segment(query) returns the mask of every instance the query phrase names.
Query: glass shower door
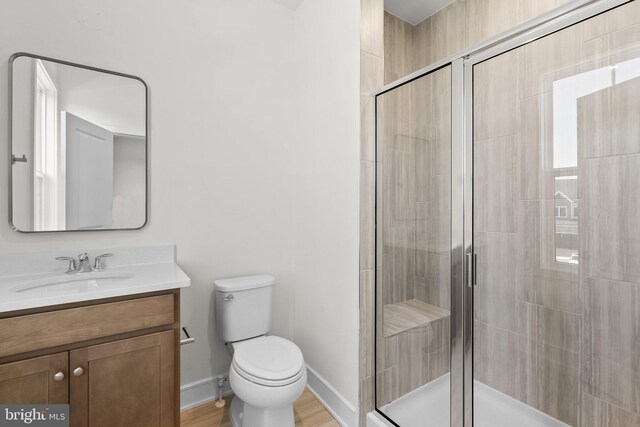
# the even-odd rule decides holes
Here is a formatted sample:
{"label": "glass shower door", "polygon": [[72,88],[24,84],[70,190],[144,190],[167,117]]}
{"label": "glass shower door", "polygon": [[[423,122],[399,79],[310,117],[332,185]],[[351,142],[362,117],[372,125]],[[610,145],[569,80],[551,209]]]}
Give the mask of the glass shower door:
{"label": "glass shower door", "polygon": [[451,185],[451,67],[447,66],[387,92],[377,97],[377,141],[378,211],[376,216],[378,249],[376,264],[376,404],[379,412],[403,427],[433,426],[445,427],[450,425],[450,345]]}
{"label": "glass shower door", "polygon": [[640,210],[640,1],[635,1],[474,65],[473,74],[473,245],[477,258],[477,285],[474,289],[474,426],[640,426],[640,228],[637,215]]}

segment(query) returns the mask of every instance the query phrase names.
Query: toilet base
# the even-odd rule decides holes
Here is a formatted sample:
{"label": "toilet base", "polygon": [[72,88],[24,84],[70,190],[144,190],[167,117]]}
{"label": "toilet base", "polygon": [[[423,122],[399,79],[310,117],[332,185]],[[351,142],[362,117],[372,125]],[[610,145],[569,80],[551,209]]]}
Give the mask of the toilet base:
{"label": "toilet base", "polygon": [[295,423],[294,418],[293,405],[289,405],[281,408],[264,408],[254,407],[242,401],[239,397],[235,396],[232,400],[230,410],[230,415],[232,427],[294,427]]}

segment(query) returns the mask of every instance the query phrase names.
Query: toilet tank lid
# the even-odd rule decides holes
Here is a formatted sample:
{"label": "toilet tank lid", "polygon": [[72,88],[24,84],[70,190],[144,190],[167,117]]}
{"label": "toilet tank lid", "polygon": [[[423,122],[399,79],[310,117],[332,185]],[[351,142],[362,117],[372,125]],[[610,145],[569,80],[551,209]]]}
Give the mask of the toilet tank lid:
{"label": "toilet tank lid", "polygon": [[214,282],[214,286],[217,291],[224,292],[232,292],[252,289],[270,286],[274,285],[275,280],[274,276],[264,274],[262,275],[257,275],[215,280]]}

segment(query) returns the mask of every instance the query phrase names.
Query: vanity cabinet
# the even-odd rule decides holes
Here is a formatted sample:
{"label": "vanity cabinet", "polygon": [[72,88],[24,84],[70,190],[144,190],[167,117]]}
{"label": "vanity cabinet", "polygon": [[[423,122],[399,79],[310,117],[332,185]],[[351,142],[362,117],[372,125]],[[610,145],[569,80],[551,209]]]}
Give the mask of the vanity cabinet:
{"label": "vanity cabinet", "polygon": [[159,293],[105,300],[91,301],[52,308],[18,312],[0,315],[0,403],[70,403],[70,423],[71,427],[100,426],[118,427],[145,426],[167,427],[179,425],[179,291]]}
{"label": "vanity cabinet", "polygon": [[63,352],[0,365],[0,404],[19,404],[23,403],[48,404],[68,403],[69,391],[68,375],[68,352]]}
{"label": "vanity cabinet", "polygon": [[173,330],[70,351],[70,380],[71,426],[172,426],[174,422],[174,393]]}

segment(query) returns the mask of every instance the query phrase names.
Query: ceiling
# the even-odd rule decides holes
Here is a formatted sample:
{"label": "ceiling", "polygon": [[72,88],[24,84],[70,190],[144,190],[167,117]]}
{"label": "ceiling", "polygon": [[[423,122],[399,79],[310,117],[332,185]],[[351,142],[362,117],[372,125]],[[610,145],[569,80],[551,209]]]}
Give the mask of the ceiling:
{"label": "ceiling", "polygon": [[428,17],[432,15],[437,11],[453,1],[454,0],[384,0],[384,6],[386,11],[399,18],[413,25],[415,25],[421,22]]}

